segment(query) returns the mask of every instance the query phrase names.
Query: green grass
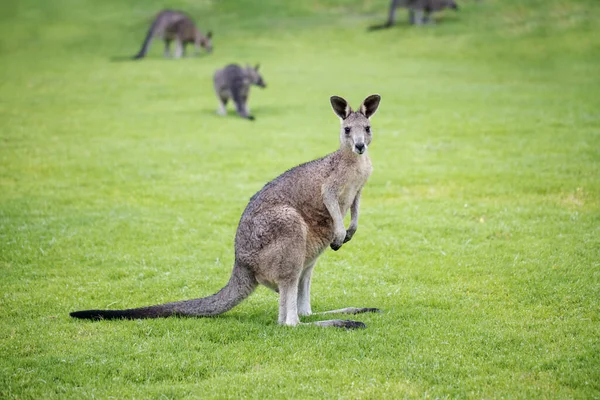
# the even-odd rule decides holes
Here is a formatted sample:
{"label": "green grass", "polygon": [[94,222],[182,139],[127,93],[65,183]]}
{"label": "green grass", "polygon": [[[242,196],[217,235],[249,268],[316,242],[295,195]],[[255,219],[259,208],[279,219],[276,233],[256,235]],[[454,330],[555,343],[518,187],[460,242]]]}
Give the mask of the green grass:
{"label": "green grass", "polygon": [[[435,26],[412,28],[402,22],[393,29],[368,33],[366,27],[385,21],[388,1],[173,0],[169,6],[189,10],[203,29],[215,31],[215,53],[177,61],[161,59],[161,43],[155,43],[149,58],[140,62],[114,61],[137,52],[151,18],[165,3],[157,1],[8,0],[0,8],[0,398],[444,398],[600,398],[600,37],[597,31],[600,9],[596,0],[509,0],[463,1],[461,12],[443,12]],[[213,294],[227,282],[233,262],[233,241],[237,222],[250,196],[284,170],[337,149],[338,122],[327,101],[333,93],[347,98],[355,106],[370,93],[381,93],[382,104],[373,119],[374,141],[370,151],[375,170],[363,192],[360,227],[353,240],[336,253],[327,251],[318,262],[313,281],[313,311],[349,306],[380,307],[383,314],[356,316],[369,327],[356,332],[304,326],[293,329],[277,325],[277,295],[263,287],[233,311],[216,318],[89,322],[69,319],[69,310],[140,306]],[[230,62],[260,63],[269,88],[252,90],[251,105],[256,121],[217,117],[211,79],[213,71]]]}

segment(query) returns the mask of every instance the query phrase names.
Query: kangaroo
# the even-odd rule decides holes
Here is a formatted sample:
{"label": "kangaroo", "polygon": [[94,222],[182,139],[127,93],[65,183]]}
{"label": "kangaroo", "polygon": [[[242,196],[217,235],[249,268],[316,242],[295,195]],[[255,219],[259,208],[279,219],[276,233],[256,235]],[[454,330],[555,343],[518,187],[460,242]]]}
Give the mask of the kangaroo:
{"label": "kangaroo", "polygon": [[458,11],[458,6],[454,0],[417,0],[408,6],[409,10],[409,23],[419,25],[433,23],[430,15],[434,12],[438,12],[446,8],[450,8]]}
{"label": "kangaroo", "polygon": [[382,26],[375,26],[370,29],[386,28],[394,25],[396,16],[396,9],[399,7],[403,7],[409,9],[409,23],[412,25],[420,25],[431,22],[430,16],[432,12],[436,12],[448,8],[458,10],[458,6],[454,0],[391,0],[388,18],[386,23]]}
{"label": "kangaroo", "polygon": [[243,118],[251,120],[255,119],[251,114],[247,103],[250,87],[251,85],[255,85],[265,89],[266,84],[260,74],[258,73],[259,65],[257,65],[253,68],[249,66],[243,68],[236,64],[230,64],[224,68],[216,71],[214,75],[214,89],[221,106],[216,112],[220,115],[226,115],[226,104],[231,97],[235,104],[237,113]]}
{"label": "kangaroo", "polygon": [[[311,278],[317,259],[328,246],[336,251],[353,237],[358,227],[359,204],[363,187],[371,173],[372,167],[367,151],[372,139],[370,118],[377,110],[380,100],[380,95],[367,96],[356,113],[342,97],[332,96],[330,100],[334,111],[341,121],[339,150],[320,158],[294,167],[268,183],[251,198],[240,219],[235,238],[235,262],[229,282],[217,293],[207,297],[146,307],[121,310],[91,310],[71,312],[71,317],[94,320],[154,318],[174,316],[202,317],[219,315],[233,308],[246,298],[261,284],[279,293],[279,324],[293,326],[300,324],[299,316],[311,316],[310,294]],[[366,324],[356,321],[334,319],[311,323],[316,325],[349,328],[363,328]],[[357,308],[349,307],[318,314],[380,312],[375,308]],[[343,217],[350,210],[351,216],[349,227],[345,230]]]}
{"label": "kangaroo", "polygon": [[165,42],[165,57],[171,57],[170,46],[171,42],[175,40],[175,58],[179,58],[185,54],[185,48],[188,43],[194,43],[198,55],[201,45],[209,54],[212,50],[212,33],[210,32],[205,36],[199,31],[191,18],[186,14],[180,11],[170,10],[162,10],[156,17],[147,33],[146,37],[138,54],[134,56],[134,59],[142,59],[146,54],[154,37],[161,37]]}

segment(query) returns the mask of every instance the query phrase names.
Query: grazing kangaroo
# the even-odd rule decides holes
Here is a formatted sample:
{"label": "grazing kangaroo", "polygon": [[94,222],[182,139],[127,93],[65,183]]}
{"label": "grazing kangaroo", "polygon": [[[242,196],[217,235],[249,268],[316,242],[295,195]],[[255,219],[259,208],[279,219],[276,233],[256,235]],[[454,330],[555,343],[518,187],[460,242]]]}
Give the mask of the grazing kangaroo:
{"label": "grazing kangaroo", "polygon": [[146,54],[154,37],[161,37],[165,42],[165,57],[171,57],[170,46],[171,42],[175,40],[175,58],[179,58],[185,54],[185,48],[187,44],[194,43],[198,55],[201,45],[209,54],[212,50],[212,33],[210,32],[205,36],[199,31],[191,18],[186,14],[180,11],[170,10],[163,10],[157,16],[150,27],[140,50],[134,59],[142,59]]}
{"label": "grazing kangaroo", "polygon": [[371,27],[373,29],[388,28],[395,24],[396,10],[399,7],[403,7],[409,9],[409,23],[412,25],[420,25],[431,22],[430,16],[432,12],[440,11],[446,8],[451,8],[458,11],[458,6],[454,0],[391,0],[389,13],[387,22],[383,25]]}
{"label": "grazing kangaroo", "polygon": [[[310,295],[311,276],[318,257],[328,247],[337,250],[355,234],[358,225],[359,205],[362,189],[373,169],[367,151],[372,139],[370,118],[377,110],[380,100],[380,95],[371,95],[364,100],[355,113],[343,98],[335,96],[330,98],[334,112],[341,118],[340,147],[337,151],[319,159],[302,164],[289,170],[268,183],[251,198],[240,219],[235,240],[235,262],[229,282],[217,293],[207,297],[146,307],[122,310],[91,310],[72,312],[71,317],[96,320],[105,319],[119,319],[154,318],[174,316],[215,316],[230,310],[251,294],[260,283],[280,293],[278,323],[290,326],[300,325],[299,316],[311,316]],[[343,320],[325,320],[311,323],[316,325],[350,328],[366,327],[362,322]],[[345,308],[322,313],[347,313],[378,312],[376,308]],[[350,209],[351,221],[346,231],[343,219]]]}
{"label": "grazing kangaroo", "polygon": [[255,85],[265,89],[266,84],[258,71],[259,65],[253,68],[249,66],[243,68],[236,64],[230,64],[224,68],[216,71],[214,75],[214,89],[221,106],[216,112],[220,115],[226,115],[226,104],[231,97],[235,104],[237,113],[243,118],[254,120],[247,103],[250,87],[251,85]]}

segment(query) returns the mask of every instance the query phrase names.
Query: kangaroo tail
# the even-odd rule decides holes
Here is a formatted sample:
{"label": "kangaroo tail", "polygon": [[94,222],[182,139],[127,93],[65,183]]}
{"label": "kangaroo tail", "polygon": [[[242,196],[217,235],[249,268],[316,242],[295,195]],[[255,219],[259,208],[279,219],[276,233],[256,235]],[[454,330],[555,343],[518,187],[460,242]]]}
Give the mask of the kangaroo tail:
{"label": "kangaroo tail", "polygon": [[232,275],[227,285],[218,292],[208,297],[145,307],[122,310],[88,310],[71,312],[70,316],[75,318],[96,320],[109,319],[129,319],[162,318],[172,316],[186,316],[190,317],[213,316],[224,313],[237,305],[251,294],[258,285],[258,283],[254,275],[248,268],[235,264]]}
{"label": "kangaroo tail", "polygon": [[139,59],[143,58],[146,54],[149,48],[159,23],[160,17],[159,15],[153,22],[147,33],[147,34],[140,50],[133,58],[135,59]]}

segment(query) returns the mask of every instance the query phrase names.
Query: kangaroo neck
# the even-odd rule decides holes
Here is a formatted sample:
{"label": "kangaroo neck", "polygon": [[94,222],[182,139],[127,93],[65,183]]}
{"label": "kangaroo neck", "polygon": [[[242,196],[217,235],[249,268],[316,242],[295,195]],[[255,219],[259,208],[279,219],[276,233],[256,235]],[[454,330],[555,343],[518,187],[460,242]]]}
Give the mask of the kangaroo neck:
{"label": "kangaroo neck", "polygon": [[368,150],[362,154],[358,154],[351,150],[346,147],[341,147],[337,152],[341,160],[342,160],[346,163],[351,164],[361,165],[370,164],[370,159],[368,155]]}

